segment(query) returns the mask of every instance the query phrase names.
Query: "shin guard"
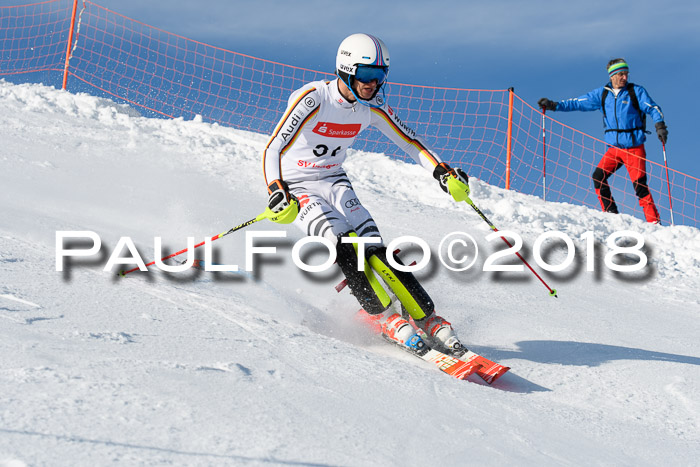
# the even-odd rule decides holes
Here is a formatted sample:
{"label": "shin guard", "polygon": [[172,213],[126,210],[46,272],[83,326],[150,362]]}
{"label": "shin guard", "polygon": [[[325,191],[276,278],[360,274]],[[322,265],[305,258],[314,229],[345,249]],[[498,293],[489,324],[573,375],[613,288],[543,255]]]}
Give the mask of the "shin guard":
{"label": "shin guard", "polygon": [[[408,272],[400,271],[390,265],[387,259],[387,251],[385,247],[381,247],[373,251],[368,261],[371,266],[391,289],[409,314],[415,320],[421,320],[431,315],[434,310],[434,305],[431,298],[416,279],[412,273]],[[402,264],[396,255],[392,257],[398,264]]]}

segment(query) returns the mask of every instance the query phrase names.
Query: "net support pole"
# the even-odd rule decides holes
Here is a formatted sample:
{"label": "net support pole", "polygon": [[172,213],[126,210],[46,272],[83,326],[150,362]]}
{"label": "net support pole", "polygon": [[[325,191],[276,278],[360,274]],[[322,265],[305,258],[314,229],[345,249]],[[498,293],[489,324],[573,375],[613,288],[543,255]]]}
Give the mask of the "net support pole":
{"label": "net support pole", "polygon": [[545,121],[545,115],[546,109],[542,106],[542,119],[541,123],[542,127],[542,140],[543,144],[542,153],[543,157],[542,172],[543,198],[543,200],[546,200],[546,144]]}
{"label": "net support pole", "polygon": [[66,50],[66,55],[64,69],[62,85],[62,89],[66,90],[68,74],[71,46],[73,39],[78,0],[73,0],[73,5],[70,23],[70,27]]}
{"label": "net support pole", "polygon": [[514,91],[514,86],[507,89],[509,93],[508,117],[507,138],[506,161],[505,188],[510,190],[511,154],[512,156],[512,133],[513,113]]}

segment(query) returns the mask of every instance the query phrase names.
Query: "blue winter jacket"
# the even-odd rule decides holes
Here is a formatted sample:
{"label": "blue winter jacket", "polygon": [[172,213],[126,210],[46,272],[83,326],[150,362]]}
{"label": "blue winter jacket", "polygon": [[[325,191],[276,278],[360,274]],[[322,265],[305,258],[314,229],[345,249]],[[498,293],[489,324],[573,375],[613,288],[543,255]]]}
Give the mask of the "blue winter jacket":
{"label": "blue winter jacket", "polygon": [[[629,94],[626,88],[622,89],[616,97],[612,89],[612,83],[608,84],[579,97],[558,102],[556,111],[587,111],[602,110],[601,101],[603,90],[607,88],[608,92],[605,101],[605,114],[604,119],[605,141],[612,146],[623,148],[629,148],[641,145],[645,142],[646,136],[642,128],[643,124],[642,116],[632,105]],[[660,108],[651,98],[645,89],[641,86],[633,84],[635,93],[637,97],[641,111],[651,116],[654,122],[660,122],[665,119]]]}

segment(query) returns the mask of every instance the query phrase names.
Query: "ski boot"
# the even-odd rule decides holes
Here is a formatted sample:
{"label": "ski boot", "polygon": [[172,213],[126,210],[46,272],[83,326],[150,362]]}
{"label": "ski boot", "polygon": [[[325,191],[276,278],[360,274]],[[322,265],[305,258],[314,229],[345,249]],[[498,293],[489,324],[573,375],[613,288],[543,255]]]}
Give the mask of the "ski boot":
{"label": "ski boot", "polygon": [[414,320],[417,327],[424,332],[427,337],[427,342],[443,349],[447,353],[458,358],[465,354],[469,350],[461,344],[450,323],[435,313],[430,316],[419,320]]}
{"label": "ski boot", "polygon": [[403,317],[401,313],[395,311],[395,304],[400,302],[394,302],[388,309],[381,314],[377,316],[377,321],[381,327],[381,331],[384,336],[389,339],[405,346],[412,350],[417,351],[425,348],[425,343],[418,332],[415,330],[408,320]]}

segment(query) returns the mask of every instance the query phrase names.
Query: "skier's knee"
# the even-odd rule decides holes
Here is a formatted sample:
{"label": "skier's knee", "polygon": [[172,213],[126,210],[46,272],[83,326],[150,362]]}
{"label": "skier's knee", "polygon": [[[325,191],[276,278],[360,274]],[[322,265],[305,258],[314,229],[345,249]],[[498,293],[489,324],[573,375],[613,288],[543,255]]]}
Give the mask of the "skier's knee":
{"label": "skier's knee", "polygon": [[352,243],[346,243],[342,242],[342,238],[347,236],[355,232],[351,231],[338,235],[336,245],[337,263],[346,276],[349,275],[345,272],[351,270],[356,271],[358,263],[357,260],[357,253]]}
{"label": "skier's knee", "polygon": [[595,190],[600,190],[608,176],[605,171],[604,172],[601,168],[597,167],[594,171],[592,175],[593,182]]}
{"label": "skier's knee", "polygon": [[647,176],[645,175],[632,183],[634,187],[636,195],[639,199],[643,199],[647,197],[650,193],[647,183]]}

